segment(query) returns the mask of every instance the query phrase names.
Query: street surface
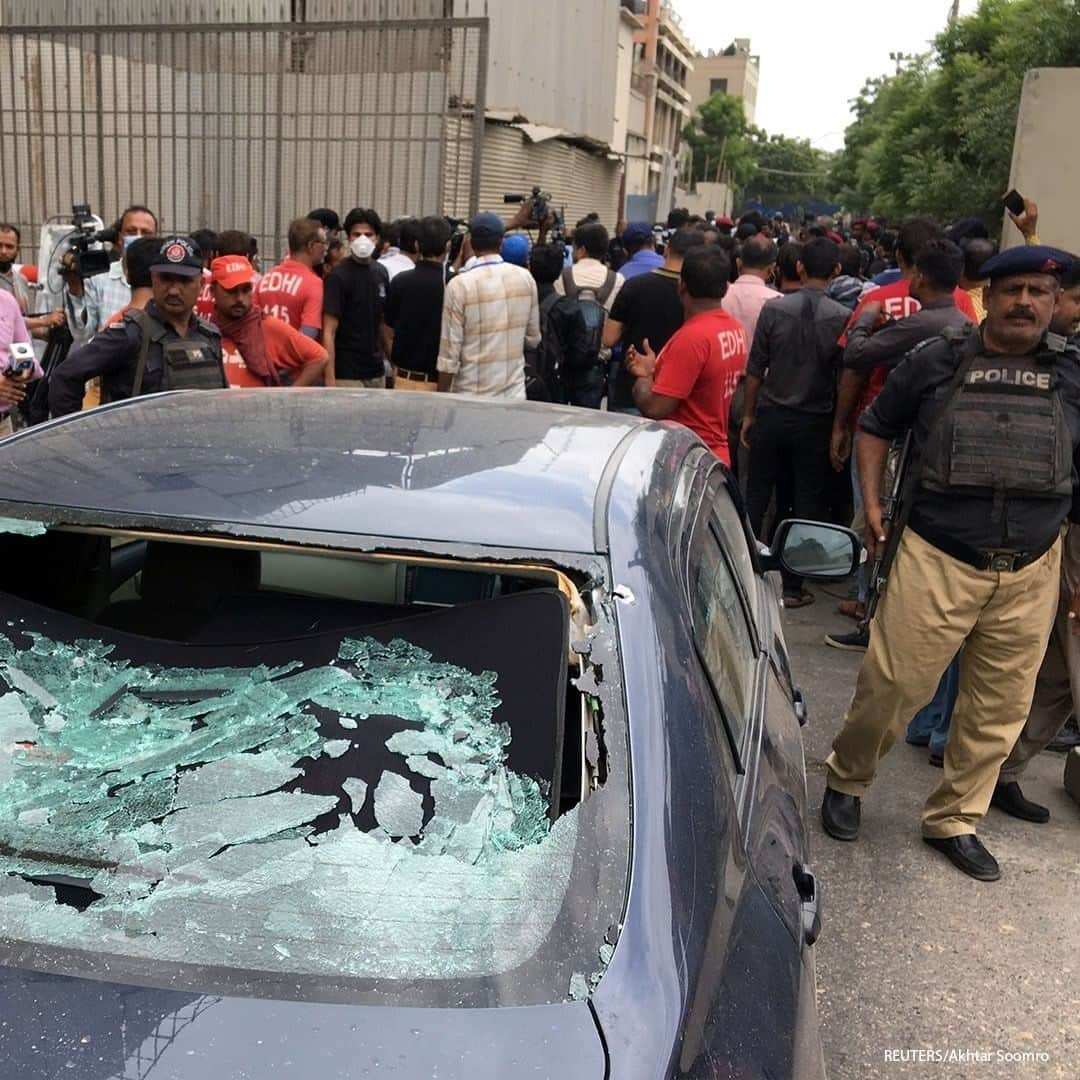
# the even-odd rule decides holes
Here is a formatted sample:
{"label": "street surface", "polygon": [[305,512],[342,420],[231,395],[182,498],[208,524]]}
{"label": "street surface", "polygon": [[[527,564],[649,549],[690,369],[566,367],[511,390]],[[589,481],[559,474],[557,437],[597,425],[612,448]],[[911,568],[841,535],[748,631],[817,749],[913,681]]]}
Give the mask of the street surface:
{"label": "street surface", "polygon": [[[803,688],[811,717],[804,731],[811,813],[813,867],[822,891],[823,929],[817,945],[817,974],[826,1064],[830,1080],[868,1080],[934,1076],[978,1080],[1000,1077],[1075,1080],[1080,1074],[1080,810],[1062,788],[1064,755],[1045,752],[1032,763],[1022,786],[1028,797],[1051,808],[1050,823],[1030,825],[991,809],[979,833],[1002,867],[1002,880],[983,884],[965,876],[919,838],[920,805],[941,774],[927,763],[927,750],[896,743],[863,805],[862,832],[857,843],[837,843],[823,832],[819,815],[825,759],[850,697],[862,655],[825,647],[824,633],[854,626],[835,611],[842,588],[829,588],[830,595],[818,588],[816,604],[784,615],[795,682]],[[887,1060],[887,1051],[914,1050],[967,1055],[954,1062]],[[1041,1061],[1009,1055],[1049,1055]]]}

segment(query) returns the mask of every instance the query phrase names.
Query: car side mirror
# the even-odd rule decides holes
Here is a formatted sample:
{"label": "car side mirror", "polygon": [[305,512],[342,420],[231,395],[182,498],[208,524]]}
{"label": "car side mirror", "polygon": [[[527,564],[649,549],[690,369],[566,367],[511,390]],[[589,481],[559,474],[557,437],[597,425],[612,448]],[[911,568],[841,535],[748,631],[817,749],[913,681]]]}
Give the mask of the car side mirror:
{"label": "car side mirror", "polygon": [[800,578],[822,581],[840,580],[850,576],[858,568],[861,556],[861,544],[856,534],[846,527],[798,519],[782,521],[776,531],[771,549],[763,559],[765,570],[782,570]]}

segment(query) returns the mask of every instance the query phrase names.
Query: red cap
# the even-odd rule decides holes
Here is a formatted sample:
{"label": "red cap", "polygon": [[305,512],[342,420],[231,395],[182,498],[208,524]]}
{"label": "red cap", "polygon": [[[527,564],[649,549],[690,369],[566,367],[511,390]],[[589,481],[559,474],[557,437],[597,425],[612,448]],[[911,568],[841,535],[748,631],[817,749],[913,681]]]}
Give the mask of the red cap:
{"label": "red cap", "polygon": [[211,281],[229,290],[244,284],[249,284],[254,281],[255,271],[247,258],[236,255],[226,255],[214,259],[211,264]]}

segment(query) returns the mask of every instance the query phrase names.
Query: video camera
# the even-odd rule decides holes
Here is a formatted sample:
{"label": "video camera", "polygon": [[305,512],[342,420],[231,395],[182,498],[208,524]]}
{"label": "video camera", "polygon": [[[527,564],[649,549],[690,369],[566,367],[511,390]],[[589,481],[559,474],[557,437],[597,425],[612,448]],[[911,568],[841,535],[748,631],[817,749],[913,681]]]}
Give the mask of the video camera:
{"label": "video camera", "polygon": [[503,198],[504,204],[518,204],[531,201],[529,212],[529,223],[538,228],[546,223],[550,214],[550,201],[552,197],[550,193],[543,192],[539,186],[533,186],[531,195],[517,194],[504,194]]}
{"label": "video camera", "polygon": [[114,243],[117,238],[115,230],[111,229],[98,230],[89,204],[74,204],[72,211],[73,230],[68,237],[68,246],[74,257],[73,270],[82,280],[108,272],[111,264],[110,252],[105,248],[104,243]]}

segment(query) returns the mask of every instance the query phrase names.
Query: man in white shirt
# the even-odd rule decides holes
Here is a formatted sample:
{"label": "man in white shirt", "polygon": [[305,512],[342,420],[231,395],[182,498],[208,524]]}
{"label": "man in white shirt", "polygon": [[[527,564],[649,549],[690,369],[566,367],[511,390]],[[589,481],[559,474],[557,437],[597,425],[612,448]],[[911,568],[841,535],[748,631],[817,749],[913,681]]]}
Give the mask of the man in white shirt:
{"label": "man in white shirt", "polygon": [[399,273],[411,270],[415,267],[418,253],[419,233],[419,221],[413,217],[395,221],[386,226],[385,247],[378,259],[379,264],[385,268],[391,281]]}
{"label": "man in white shirt", "polygon": [[588,351],[589,364],[585,371],[564,371],[563,380],[568,403],[582,407],[599,408],[607,388],[611,351],[602,345],[604,323],[625,280],[622,275],[614,272],[603,261],[609,251],[609,236],[605,227],[598,222],[585,221],[574,230],[572,248],[573,264],[554,285],[558,293],[577,299],[585,322],[590,344]]}
{"label": "man in white shirt", "polygon": [[502,222],[494,213],[481,213],[470,222],[470,234],[475,260],[447,284],[444,299],[441,340],[437,366],[439,391],[465,393],[513,399],[525,399],[524,351],[538,346],[541,338],[537,287],[531,274],[526,269],[505,262],[499,253],[504,230]]}
{"label": "man in white shirt", "polygon": [[[102,328],[113,313],[129,305],[131,301],[131,288],[124,276],[120,259],[111,263],[108,273],[82,281],[71,269],[65,273],[67,322],[76,346],[84,345]],[[118,244],[122,247],[139,237],[157,235],[158,225],[156,215],[143,205],[132,205],[124,211],[118,223]]]}

